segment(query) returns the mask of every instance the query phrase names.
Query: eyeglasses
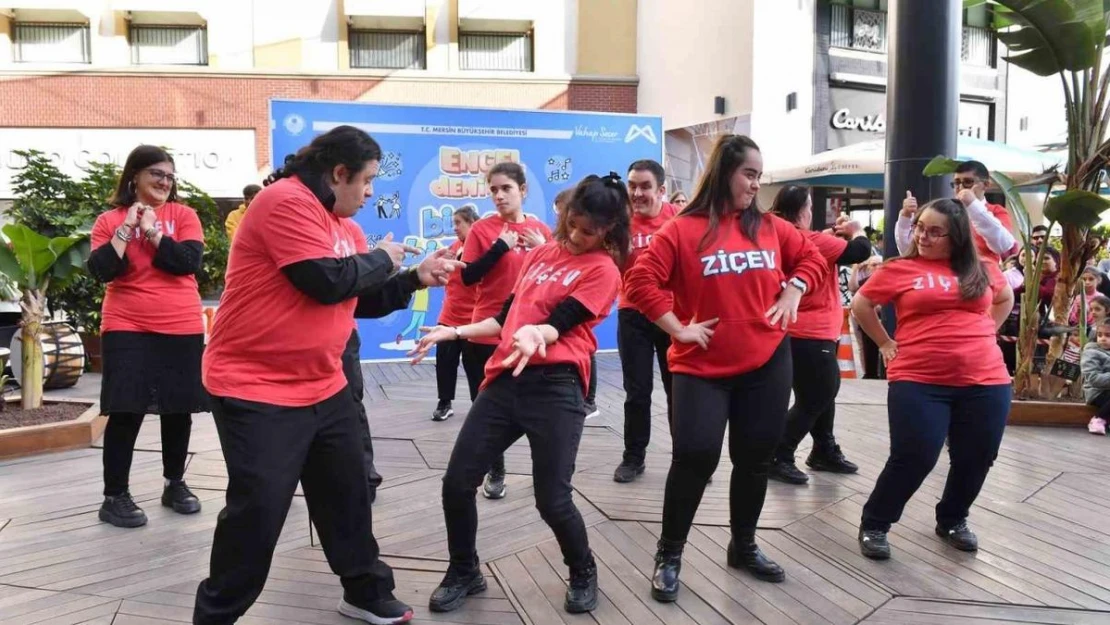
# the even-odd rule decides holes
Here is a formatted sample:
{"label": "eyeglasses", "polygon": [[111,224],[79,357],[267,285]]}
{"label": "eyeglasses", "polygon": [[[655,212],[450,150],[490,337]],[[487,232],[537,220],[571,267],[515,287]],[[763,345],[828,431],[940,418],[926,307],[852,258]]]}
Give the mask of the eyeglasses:
{"label": "eyeglasses", "polygon": [[177,179],[175,174],[166,172],[162,170],[152,168],[144,170],[149,173],[154,180],[159,182],[168,181],[171,185],[176,183]]}
{"label": "eyeglasses", "polygon": [[958,178],[951,181],[950,185],[953,189],[957,189],[961,187],[967,189],[972,189],[978,182],[978,180],[973,178]]}
{"label": "eyeglasses", "polygon": [[944,231],[939,228],[926,228],[919,224],[914,227],[913,231],[914,235],[920,238],[935,239],[943,238],[949,236],[949,233]]}

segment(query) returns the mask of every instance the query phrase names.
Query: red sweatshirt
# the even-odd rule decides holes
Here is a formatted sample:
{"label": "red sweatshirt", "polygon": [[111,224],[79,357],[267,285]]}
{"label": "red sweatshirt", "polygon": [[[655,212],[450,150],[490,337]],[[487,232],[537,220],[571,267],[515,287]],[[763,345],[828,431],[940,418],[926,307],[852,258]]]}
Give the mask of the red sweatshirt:
{"label": "red sweatshirt", "polygon": [[817,288],[828,271],[822,254],[793,224],[773,215],[765,214],[755,243],[741,231],[738,215],[728,215],[721,220],[716,237],[699,250],[699,244],[708,227],[708,215],[680,215],[663,226],[626,276],[625,292],[630,302],[654,322],[670,311],[667,297],[673,293],[675,315],[684,323],[720,318],[707,351],[695,344],[674,343],[667,354],[671,372],[710,378],[730,377],[754,370],[766,363],[786,335],[780,326],[772,326],[764,314],[779,299],[785,280],[795,276],[805,281],[811,290]]}
{"label": "red sweatshirt", "polygon": [[815,231],[805,231],[804,235],[815,245],[825,260],[827,272],[818,285],[812,285],[800,301],[797,322],[788,327],[788,334],[795,338],[832,341],[838,341],[842,329],[844,310],[841,304],[836,261],[844,252],[848,244],[845,239]]}

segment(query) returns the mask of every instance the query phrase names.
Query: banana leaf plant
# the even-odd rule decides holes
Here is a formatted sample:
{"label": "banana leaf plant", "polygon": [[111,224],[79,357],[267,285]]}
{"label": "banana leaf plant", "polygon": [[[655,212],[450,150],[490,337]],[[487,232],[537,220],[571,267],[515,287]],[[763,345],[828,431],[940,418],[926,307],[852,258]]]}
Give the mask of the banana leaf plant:
{"label": "banana leaf plant", "polygon": [[9,224],[0,229],[0,270],[20,291],[22,358],[18,366],[22,366],[22,407],[25,411],[42,407],[44,367],[41,337],[45,314],[46,292],[51,284],[61,284],[70,281],[82,271],[91,249],[87,233],[48,238],[21,224]]}
{"label": "banana leaf plant", "polygon": [[[1104,68],[1103,55],[1110,26],[1110,0],[964,0],[965,9],[988,4],[993,11],[998,38],[1010,52],[1003,60],[1043,77],[1058,76],[1064,93],[1068,143],[1068,156],[1063,194],[1051,199],[1045,207],[1045,217],[1062,225],[1061,266],[1052,303],[1052,314],[1055,319],[1066,318],[1070,301],[1077,289],[1079,275],[1092,251],[1087,244],[1087,235],[1107,205],[1097,196],[1110,160],[1110,142],[1106,139],[1110,126],[1110,72]],[[1050,367],[1064,350],[1063,336],[1056,336],[1051,342],[1045,367]]]}

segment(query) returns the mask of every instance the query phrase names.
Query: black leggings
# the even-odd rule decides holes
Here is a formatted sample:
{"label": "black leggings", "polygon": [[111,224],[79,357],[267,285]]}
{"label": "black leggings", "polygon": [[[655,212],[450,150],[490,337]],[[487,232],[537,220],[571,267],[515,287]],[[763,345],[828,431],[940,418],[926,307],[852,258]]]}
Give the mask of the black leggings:
{"label": "black leggings", "polygon": [[[484,379],[484,371],[486,364],[496,350],[497,345],[490,345],[477,343],[465,340],[462,349],[463,364],[467,375],[471,398],[472,402],[476,401],[479,393],[479,388]],[[503,453],[499,453],[492,460],[489,470],[501,474],[505,474],[505,461]]]}
{"label": "black leggings", "polygon": [[[129,475],[136,441],[144,418],[143,414],[123,413],[111,413],[105,430],[103,448],[104,496],[119,496],[129,490]],[[192,422],[190,414],[169,414],[160,416],[163,474],[166,479],[183,480],[188,451]]]}
{"label": "black leggings", "polygon": [[834,445],[833,426],[835,414],[835,400],[841,384],[836,341],[792,338],[790,342],[793,365],[793,387],[795,402],[788,412],[784,434],[775,453],[776,460],[793,463],[796,449],[807,433],[812,434],[815,450],[828,450]]}
{"label": "black leggings", "polygon": [[767,362],[758,369],[729,378],[705,378],[675,373],[673,380],[674,421],[672,462],[666,484],[663,514],[662,538],[673,543],[685,543],[707,483],[718,465],[726,424],[729,432],[729,453],[733,466],[730,489],[730,526],[734,537],[748,536],[754,532],[764,502],[769,464],[782,433],[789,399],[792,363],[788,338],[785,338]]}
{"label": "black leggings", "polygon": [[467,573],[477,565],[476,537],[478,518],[474,495],[490,462],[522,436],[527,436],[531,450],[535,504],[542,518],[554,532],[566,564],[574,569],[589,563],[590,552],[585,524],[572,498],[571,480],[585,419],[581,378],[573,365],[554,365],[527,367],[518,378],[504,372],[482,391],[472,407],[457,437],[443,481],[442,495],[451,565]]}

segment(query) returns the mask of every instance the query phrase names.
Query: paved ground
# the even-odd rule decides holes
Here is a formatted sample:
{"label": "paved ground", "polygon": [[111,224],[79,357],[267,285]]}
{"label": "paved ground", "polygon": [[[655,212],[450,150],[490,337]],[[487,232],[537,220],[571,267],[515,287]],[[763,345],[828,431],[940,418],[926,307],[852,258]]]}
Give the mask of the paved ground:
{"label": "paved ground", "polygon": [[[703,502],[684,562],[684,590],[677,604],[657,604],[648,594],[669,449],[661,391],[656,393],[655,424],[646,475],[633,485],[615,485],[610,476],[620,458],[622,419],[619,362],[610,354],[600,358],[602,416],[589,422],[578,460],[574,486],[600,567],[601,605],[592,615],[568,616],[561,609],[566,573],[551,535],[533,507],[528,448],[521,443],[508,452],[509,496],[498,503],[479,498],[479,549],[492,580],[489,591],[452,615],[433,615],[426,609],[427,597],[443,575],[446,550],[438,484],[462,417],[433,424],[434,370],[431,366],[365,365],[369,407],[384,484],[374,509],[375,531],[397,575],[399,597],[417,607],[417,622],[492,624],[534,623],[697,624],[730,623],[883,624],[1110,623],[1110,497],[1107,493],[1107,440],[1076,430],[1012,427],[971,520],[983,546],[977,555],[946,548],[932,533],[932,511],[948,468],[943,459],[891,536],[895,558],[881,564],[861,558],[854,542],[861,508],[884,462],[888,445],[883,382],[850,381],[842,389],[837,418],[839,441],[861,470],[857,476],[816,475],[806,488],[772,483],[761,523],[760,540],[766,551],[787,569],[785,584],[764,584],[725,565],[729,464],[724,460]],[[196,417],[187,478],[205,504],[201,515],[181,517],[158,506],[161,485],[158,428],[147,424],[140,437],[131,486],[151,521],[139,530],[122,530],[97,522],[101,483],[99,448],[0,462],[0,623],[188,623],[195,587],[206,572],[213,529],[222,503],[227,476],[210,416]],[[289,515],[266,590],[242,623],[354,623],[333,610],[342,590],[311,538],[304,500],[297,498]],[[96,398],[96,379],[87,375],[70,396]],[[466,402],[456,402],[456,411],[465,414]]]}

